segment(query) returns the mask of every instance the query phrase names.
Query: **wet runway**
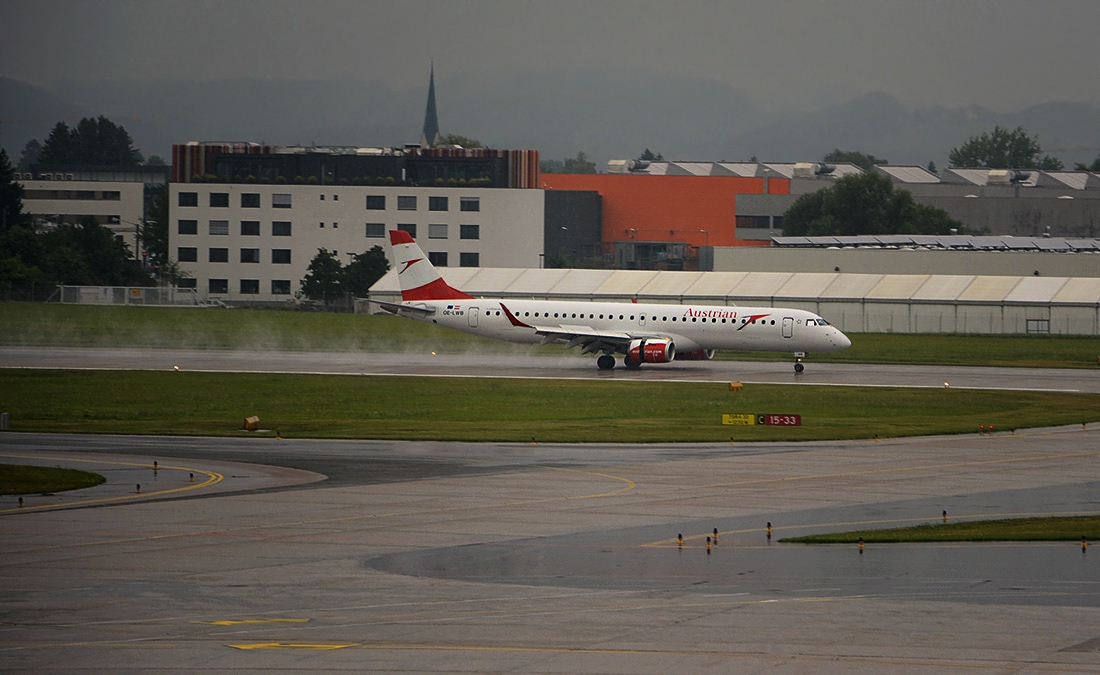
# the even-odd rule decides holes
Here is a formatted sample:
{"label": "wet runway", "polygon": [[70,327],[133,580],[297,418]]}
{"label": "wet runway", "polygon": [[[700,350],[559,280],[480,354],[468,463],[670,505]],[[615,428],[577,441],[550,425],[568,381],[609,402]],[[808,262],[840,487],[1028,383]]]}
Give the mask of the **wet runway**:
{"label": "wet runway", "polygon": [[428,376],[600,379],[598,380],[695,381],[825,385],[893,386],[942,388],[946,381],[952,388],[976,388],[1100,393],[1100,375],[1095,370],[938,366],[916,366],[814,363],[811,356],[804,373],[795,375],[791,362],[688,361],[646,366],[636,370],[617,368],[611,371],[598,371],[594,359],[572,353],[561,356],[537,356],[506,354],[455,354],[328,352],[288,352],[151,349],[0,347],[0,367],[19,367],[170,370],[176,366],[186,370],[233,372],[275,372]]}
{"label": "wet runway", "polygon": [[[992,517],[1100,513],[1100,425],[1004,434],[837,442],[679,445],[548,445],[0,434],[0,461],[90,468],[108,475],[108,483],[91,491],[27,496],[24,508],[0,496],[0,670],[7,672],[435,672],[614,673],[719,672],[817,673],[1100,672],[1100,549],[1073,542],[921,545],[808,546],[779,543],[779,539],[805,533],[937,522],[945,509],[952,521]],[[155,368],[176,357],[188,368],[277,369],[354,373],[360,355],[197,353],[193,361],[159,352],[139,355],[140,366]],[[953,385],[993,378],[1027,388],[1086,387],[1089,374],[1001,369],[980,373],[962,371]],[[0,365],[107,367],[126,353],[60,350],[35,355],[4,349]],[[744,372],[796,382],[785,364],[708,362],[676,371],[700,378],[751,380],[727,375]],[[890,385],[943,377],[943,370],[900,369],[895,373],[869,366],[846,369],[863,383]],[[497,367],[522,373],[554,370],[598,377],[588,360],[563,358]],[[811,364],[823,385],[846,377]],[[718,542],[707,552],[704,538],[718,528]],[[404,355],[384,367],[409,369]],[[647,369],[612,376],[651,377]],[[447,357],[459,372],[470,361]],[[422,370],[439,361],[417,356]]]}

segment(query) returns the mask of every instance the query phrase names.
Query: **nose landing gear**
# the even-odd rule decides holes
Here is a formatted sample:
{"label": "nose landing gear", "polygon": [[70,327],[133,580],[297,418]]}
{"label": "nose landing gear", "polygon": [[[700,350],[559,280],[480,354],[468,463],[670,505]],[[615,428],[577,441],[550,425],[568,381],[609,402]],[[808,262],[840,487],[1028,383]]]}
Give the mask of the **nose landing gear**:
{"label": "nose landing gear", "polygon": [[795,355],[796,361],[794,365],[794,370],[796,374],[800,374],[804,371],[805,367],[802,361],[808,355],[804,352],[797,352],[793,355]]}

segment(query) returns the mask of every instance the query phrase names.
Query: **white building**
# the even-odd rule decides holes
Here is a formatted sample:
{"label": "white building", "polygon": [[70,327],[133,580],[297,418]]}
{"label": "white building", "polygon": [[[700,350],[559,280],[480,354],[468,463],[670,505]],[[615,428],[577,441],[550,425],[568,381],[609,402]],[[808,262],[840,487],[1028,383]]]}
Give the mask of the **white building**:
{"label": "white building", "polygon": [[144,209],[144,184],[140,182],[103,181],[93,180],[81,181],[68,179],[66,175],[56,179],[20,179],[24,190],[23,203],[24,211],[30,215],[36,228],[45,228],[66,224],[78,224],[87,216],[95,216],[100,224],[112,230],[118,238],[126,243],[135,257],[139,255],[138,232]]}
{"label": "white building", "polygon": [[395,228],[409,231],[437,267],[466,267],[539,266],[543,251],[544,199],[543,190],[499,188],[341,186],[235,183],[171,183],[170,188],[170,254],[191,277],[182,284],[196,288],[201,296],[230,301],[283,301],[295,296],[309,265],[321,247],[335,253],[345,266],[353,256],[379,245],[388,250],[388,231]]}

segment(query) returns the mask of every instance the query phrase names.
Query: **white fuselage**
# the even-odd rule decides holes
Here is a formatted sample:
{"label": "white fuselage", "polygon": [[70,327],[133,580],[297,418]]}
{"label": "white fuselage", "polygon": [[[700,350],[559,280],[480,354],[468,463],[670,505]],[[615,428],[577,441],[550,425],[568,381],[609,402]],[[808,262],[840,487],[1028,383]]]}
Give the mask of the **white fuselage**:
{"label": "white fuselage", "polygon": [[[422,300],[402,303],[415,307],[435,309],[432,314],[415,318],[472,334],[520,343],[548,342],[538,329],[557,328],[562,332],[624,334],[634,338],[667,338],[673,341],[678,352],[707,349],[801,352],[830,352],[847,348],[852,343],[843,333],[812,312],[788,308],[622,303],[476,298],[456,300]],[[505,307],[513,316],[522,326],[509,319]]]}

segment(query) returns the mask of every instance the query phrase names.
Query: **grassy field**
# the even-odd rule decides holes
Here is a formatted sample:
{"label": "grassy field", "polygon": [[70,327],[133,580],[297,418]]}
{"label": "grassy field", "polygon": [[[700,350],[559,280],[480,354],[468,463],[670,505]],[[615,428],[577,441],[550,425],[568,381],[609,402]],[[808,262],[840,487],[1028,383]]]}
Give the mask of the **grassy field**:
{"label": "grassy field", "polygon": [[51,493],[90,487],[105,482],[105,478],[97,473],[53,467],[0,464],[0,495],[17,495]]}
{"label": "grassy field", "polygon": [[842,533],[815,535],[783,539],[782,542],[820,544],[855,544],[862,538],[865,543],[919,543],[942,542],[1025,541],[1079,541],[1084,535],[1090,543],[1100,540],[1100,516],[1076,516],[978,521],[941,524],[926,524],[904,528],[854,531]]}
{"label": "grassy field", "polygon": [[[0,302],[0,345],[150,347],[388,352],[413,351],[564,354],[561,346],[540,347],[516,345],[476,337],[403,318],[293,311],[199,308],[108,307]],[[811,362],[935,364],[1074,368],[1100,368],[1100,339],[1087,337],[869,334],[855,334],[851,349],[831,354],[812,354]],[[786,353],[719,352],[719,359],[790,360]]]}
{"label": "grassy field", "polygon": [[[491,441],[633,442],[722,442],[731,440],[810,440],[976,432],[983,423],[1008,433],[1011,429],[1090,422],[1100,419],[1100,395],[936,389],[832,388],[753,385],[734,393],[725,384],[396,377],[166,372],[64,371],[0,369],[0,408],[11,413],[11,428],[16,431],[206,435],[240,435],[244,417],[258,415],[268,436],[325,437]],[[802,427],[723,426],[722,413],[801,414]]]}

